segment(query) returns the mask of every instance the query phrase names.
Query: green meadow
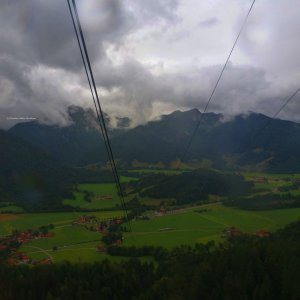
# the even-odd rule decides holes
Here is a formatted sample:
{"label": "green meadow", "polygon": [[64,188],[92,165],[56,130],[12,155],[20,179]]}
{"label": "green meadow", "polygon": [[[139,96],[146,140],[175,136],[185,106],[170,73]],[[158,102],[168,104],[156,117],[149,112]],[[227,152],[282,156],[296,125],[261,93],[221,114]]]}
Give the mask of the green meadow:
{"label": "green meadow", "polygon": [[97,250],[97,246],[101,243],[101,234],[97,232],[93,232],[88,230],[82,226],[78,225],[66,225],[54,228],[53,232],[54,236],[50,238],[44,238],[31,241],[21,246],[20,250],[25,252],[33,259],[40,259],[48,257],[52,257],[56,262],[64,260],[73,261],[94,261],[103,259],[105,255],[101,255]]}
{"label": "green meadow", "polygon": [[274,231],[293,221],[300,219],[300,208],[279,210],[253,212],[232,208],[225,207],[218,204],[211,204],[204,207],[208,210],[200,213],[196,211],[202,207],[189,208],[179,213],[157,217],[153,217],[148,220],[137,220],[131,222],[132,229],[132,233],[125,233],[125,245],[135,245],[139,246],[146,245],[164,246],[169,248],[183,244],[193,244],[201,242],[204,243],[210,240],[222,241],[223,230],[227,227],[233,226],[239,228],[242,232],[253,233],[259,229],[265,229],[270,231]]}
{"label": "green meadow", "polygon": [[[120,203],[115,184],[111,183],[95,184],[78,184],[78,190],[75,194],[75,199],[64,199],[64,203],[74,207],[74,212],[40,213],[24,213],[19,207],[4,205],[0,209],[0,236],[8,235],[14,230],[22,230],[33,229],[43,225],[54,224],[53,237],[34,240],[21,246],[20,251],[26,252],[31,258],[39,260],[50,256],[56,262],[67,260],[72,262],[85,261],[83,262],[100,261],[107,258],[118,260],[122,258],[108,256],[107,254],[98,252],[97,248],[101,243],[102,233],[89,230],[83,226],[72,224],[74,220],[85,214],[104,219],[123,215],[122,211],[109,210]],[[149,210],[145,213],[150,216],[150,220],[135,220],[131,221],[132,232],[124,233],[124,246],[134,245],[139,246],[148,245],[161,246],[169,248],[183,244],[191,245],[197,243],[205,243],[211,240],[221,243],[224,239],[223,234],[225,228],[233,226],[244,232],[253,233],[260,229],[265,229],[271,232],[283,227],[287,224],[300,219],[300,208],[282,209],[266,211],[249,211],[223,206],[219,202],[204,205],[185,208],[162,216],[157,216]],[[300,179],[300,175],[244,173],[246,179],[254,182],[254,194],[269,192],[281,193],[278,188],[292,185],[291,179]],[[141,169],[143,170],[131,170],[131,172],[149,173],[162,172],[173,175],[179,171],[163,170]],[[140,198],[142,204],[158,206],[162,199]],[[85,212],[77,212],[75,208],[94,209],[108,209],[105,211]],[[84,198],[84,191],[90,192],[94,194],[88,203]],[[122,182],[127,182],[136,178],[121,176]],[[292,190],[288,192],[296,195],[300,194],[300,190]],[[265,182],[258,182],[257,177],[266,177]],[[98,199],[109,195],[113,199]],[[10,214],[2,213],[8,210],[15,212]],[[128,200],[135,195],[132,195],[125,200]]]}
{"label": "green meadow", "polygon": [[[34,213],[18,214],[14,215],[10,214],[0,214],[0,236],[11,234],[12,230],[24,230],[36,228],[45,225],[49,224],[53,224],[57,227],[62,226],[69,225],[75,220],[85,213],[79,213],[75,211],[71,212],[41,213]],[[103,211],[99,212],[88,213],[89,215],[93,215],[99,218],[109,218],[119,216],[123,216],[123,211]]]}
{"label": "green meadow", "polygon": [[0,213],[9,212],[7,211],[15,213],[21,213],[25,211],[20,207],[13,205],[8,205],[6,206],[0,207]]}
{"label": "green meadow", "polygon": [[[92,209],[106,209],[115,207],[116,205],[120,205],[120,199],[117,192],[116,185],[113,183],[98,183],[94,184],[78,184],[78,192],[74,192],[75,199],[67,199],[63,201],[64,204],[71,206],[75,208]],[[89,202],[84,199],[84,191],[90,192],[94,193]],[[133,180],[137,179],[132,177],[121,176],[120,178],[123,183]],[[105,196],[111,196],[113,199],[97,199],[97,195],[98,197]]]}
{"label": "green meadow", "polygon": [[180,170],[164,169],[131,169],[133,170],[128,170],[128,172],[135,173],[142,173],[146,174],[151,173],[162,173],[167,174],[174,175],[182,173],[182,171]]}
{"label": "green meadow", "polygon": [[77,245],[73,245],[62,247],[58,247],[55,251],[51,248],[46,248],[32,246],[31,243],[24,245],[20,248],[20,251],[24,251],[31,259],[39,260],[50,257],[52,258],[54,262],[60,262],[64,261],[75,262],[88,262],[101,261],[107,259],[117,261],[125,259],[121,257],[113,257],[108,255],[104,253],[100,253],[97,249],[99,242],[90,242],[88,243],[84,243]]}
{"label": "green meadow", "polygon": [[[63,201],[63,204],[68,205],[74,207],[88,209],[103,209],[112,208],[117,205],[120,201],[117,192],[115,184],[108,183],[104,184],[79,184],[78,187],[79,191],[75,193],[75,199],[67,199]],[[90,202],[88,202],[84,199],[84,195],[83,191],[93,192],[96,196],[92,196]],[[107,196],[108,194],[113,199],[97,199],[97,196]]]}
{"label": "green meadow", "polygon": [[[150,215],[150,220],[137,220],[131,222],[132,232],[124,234],[124,246],[134,245],[139,246],[148,245],[161,246],[169,248],[183,244],[191,245],[199,242],[204,243],[213,240],[218,242],[222,241],[223,230],[227,227],[234,226],[244,232],[253,233],[259,229],[265,229],[272,232],[280,228],[293,221],[300,219],[300,208],[256,212],[230,208],[217,204],[211,204],[203,206],[194,207],[183,209],[173,214],[169,214],[162,216],[158,216]],[[97,251],[97,246],[101,244],[101,233],[90,231],[79,225],[71,225],[72,221],[78,217],[78,213],[50,213],[48,214],[30,214],[18,215],[17,219],[0,222],[0,229],[7,229],[7,223],[10,223],[13,228],[20,229],[25,229],[32,228],[50,223],[55,225],[53,232],[54,236],[50,238],[44,238],[31,241],[23,245],[20,250],[26,252],[31,258],[36,259],[44,258],[50,256],[56,261],[68,260],[71,261],[98,261],[107,258],[107,255]],[[104,218],[122,215],[121,211],[119,212],[96,212],[91,214]],[[208,211],[200,212],[196,211],[204,207]]]}
{"label": "green meadow", "polygon": [[[0,213],[0,231],[1,235],[6,235],[10,233],[15,229],[22,230],[31,229],[51,223],[55,226],[53,230],[54,236],[52,237],[33,240],[21,246],[20,251],[26,252],[30,258],[39,260],[50,256],[56,261],[66,260],[75,262],[82,261],[89,261],[102,260],[108,257],[107,255],[98,252],[97,247],[101,242],[102,235],[98,232],[87,230],[83,225],[74,225],[71,223],[82,215],[74,211],[73,213],[41,213],[37,214],[1,215]],[[93,212],[88,214],[104,219],[123,215],[123,211],[106,211],[102,212]]]}

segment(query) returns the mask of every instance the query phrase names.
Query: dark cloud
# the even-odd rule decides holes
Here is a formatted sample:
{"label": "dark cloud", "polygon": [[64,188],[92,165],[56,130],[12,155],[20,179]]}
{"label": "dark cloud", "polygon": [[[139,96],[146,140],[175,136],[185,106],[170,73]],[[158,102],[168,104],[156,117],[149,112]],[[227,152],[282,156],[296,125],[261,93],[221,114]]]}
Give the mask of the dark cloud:
{"label": "dark cloud", "polygon": [[[67,4],[67,1],[53,0],[49,1],[41,0],[25,0],[21,2],[14,2],[1,0],[0,15],[0,40],[1,38],[0,51],[1,55],[11,56],[23,62],[25,61],[29,64],[44,64],[51,67],[69,69],[73,70],[82,66],[76,42]],[[117,41],[120,42],[123,36],[130,28],[130,22],[128,15],[124,14],[124,8],[122,2],[116,0],[94,1],[88,0],[87,2],[87,8],[81,10],[81,14],[89,48],[90,55],[93,60],[99,59],[103,55],[105,42]],[[92,14],[96,12],[102,12],[97,14],[97,18]],[[79,7],[83,6],[79,0]]]}
{"label": "dark cloud", "polygon": [[[78,7],[104,110],[119,117],[128,116],[134,119],[132,125],[144,122],[156,115],[178,108],[195,108],[203,109],[221,69],[221,65],[230,48],[242,19],[249,6],[249,2],[229,1],[225,3],[210,1],[206,3],[194,0],[77,0]],[[68,124],[66,109],[70,104],[92,106],[84,72],[66,1],[56,0],[28,0],[16,1],[0,0],[0,127],[11,126],[5,116],[27,116],[38,117],[42,122]],[[208,110],[220,112],[231,115],[252,110],[272,115],[300,81],[298,52],[300,45],[298,38],[300,25],[297,13],[300,4],[295,0],[279,1],[272,5],[267,2],[257,3],[234,54]],[[297,99],[280,114],[285,118],[296,120],[300,110]]]}
{"label": "dark cloud", "polygon": [[[66,1],[54,0],[26,0],[19,2],[0,0],[0,75],[1,81],[0,88],[1,96],[0,117],[0,127],[7,127],[11,125],[11,121],[7,121],[5,117],[12,116],[18,117],[27,116],[39,117],[41,121],[64,124],[68,122],[65,111],[67,106],[77,101],[78,104],[83,104],[88,101],[80,102],[79,97],[90,98],[86,90],[86,79],[82,69],[82,63],[74,33]],[[77,1],[91,59],[93,64],[97,64],[102,70],[101,85],[108,89],[112,86],[116,86],[120,80],[125,78],[124,74],[118,75],[112,66],[112,62],[107,58],[106,49],[107,45],[112,44],[115,48],[122,43],[124,38],[132,29],[141,25],[140,15],[150,23],[161,19],[174,20],[170,8],[176,6],[176,1],[170,0],[150,4],[145,1],[139,4],[134,1],[108,0],[90,0],[86,1]]]}

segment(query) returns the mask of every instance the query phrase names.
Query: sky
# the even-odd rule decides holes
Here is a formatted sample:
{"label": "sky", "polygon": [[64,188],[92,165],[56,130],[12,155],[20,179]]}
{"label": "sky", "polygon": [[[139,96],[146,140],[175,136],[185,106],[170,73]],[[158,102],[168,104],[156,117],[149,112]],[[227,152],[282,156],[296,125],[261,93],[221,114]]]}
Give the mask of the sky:
{"label": "sky", "polygon": [[[111,116],[130,117],[133,125],[141,124],[178,109],[183,110],[195,108],[203,110],[251,4],[251,0],[76,0],[103,110]],[[15,121],[11,118],[37,118],[42,122],[64,126],[69,124],[67,106],[74,105],[92,107],[92,100],[85,75],[66,0],[24,0],[20,1],[0,0],[0,128],[9,128]],[[230,117],[242,113],[257,112],[272,116],[284,102],[300,85],[300,0],[257,0],[216,92],[207,111],[218,112]],[[300,122],[300,94],[277,117]]]}

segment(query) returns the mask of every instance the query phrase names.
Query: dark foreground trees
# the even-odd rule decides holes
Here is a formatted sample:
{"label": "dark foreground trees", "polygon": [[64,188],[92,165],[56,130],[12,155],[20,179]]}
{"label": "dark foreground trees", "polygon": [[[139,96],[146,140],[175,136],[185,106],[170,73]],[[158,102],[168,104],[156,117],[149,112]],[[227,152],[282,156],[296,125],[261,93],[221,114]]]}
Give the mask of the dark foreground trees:
{"label": "dark foreground trees", "polygon": [[[40,299],[73,299],[163,299],[264,299],[283,299],[300,299],[300,222],[289,226],[268,238],[261,239],[245,236],[219,246],[212,243],[205,245],[200,244],[193,247],[184,246],[168,251],[163,251],[161,255],[156,256],[156,262],[143,263],[137,259],[131,259],[117,263],[107,261],[91,264],[72,264],[68,263],[34,267],[20,266],[12,268],[0,263],[0,299]],[[137,257],[145,253],[150,254],[155,249],[145,248],[140,251],[133,247],[124,251],[116,251],[111,254]]]}

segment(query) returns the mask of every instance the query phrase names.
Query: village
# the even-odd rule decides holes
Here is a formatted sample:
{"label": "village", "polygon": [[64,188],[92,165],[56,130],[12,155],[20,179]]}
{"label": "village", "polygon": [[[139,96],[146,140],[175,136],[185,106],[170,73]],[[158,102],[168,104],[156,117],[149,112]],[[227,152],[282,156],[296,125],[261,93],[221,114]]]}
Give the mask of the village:
{"label": "village", "polygon": [[264,229],[260,229],[255,232],[256,233],[251,234],[243,232],[239,229],[235,227],[231,226],[232,227],[225,228],[223,232],[223,237],[225,237],[229,239],[237,237],[248,236],[254,236],[260,238],[270,237],[270,232]]}
{"label": "village", "polygon": [[120,228],[122,223],[124,222],[124,217],[115,217],[113,218],[99,219],[94,216],[84,215],[75,220],[72,224],[77,225],[84,226],[88,230],[92,231],[96,231],[102,234],[102,240],[103,244],[99,244],[97,248],[99,252],[106,252],[106,247],[111,245],[120,246],[123,242],[123,238],[121,232],[125,230],[125,228]]}
{"label": "village", "polygon": [[9,265],[14,266],[20,264],[29,264],[33,265],[48,264],[53,263],[50,257],[40,260],[33,260],[28,257],[25,253],[18,250],[22,244],[28,243],[33,240],[44,238],[50,238],[54,236],[54,232],[48,232],[55,227],[51,224],[46,226],[42,226],[34,230],[30,229],[25,231],[19,231],[15,230],[11,235],[4,237],[0,238],[0,257],[4,257]]}
{"label": "village", "polygon": [[[19,250],[22,245],[34,240],[45,238],[51,238],[55,235],[53,231],[54,225],[50,224],[34,229],[30,229],[23,231],[14,230],[11,235],[0,238],[0,258],[3,258],[9,265],[13,266],[21,264],[27,264],[34,265],[49,264],[53,263],[51,256],[40,260],[31,259],[26,253]],[[72,222],[71,226],[83,226],[86,230],[99,232],[102,236],[102,243],[99,244],[95,250],[102,252],[106,251],[107,246],[112,245],[118,246],[122,244],[123,240],[119,227],[125,221],[120,217],[100,219],[92,215],[83,215]],[[53,246],[53,251],[57,250],[57,246]]]}

